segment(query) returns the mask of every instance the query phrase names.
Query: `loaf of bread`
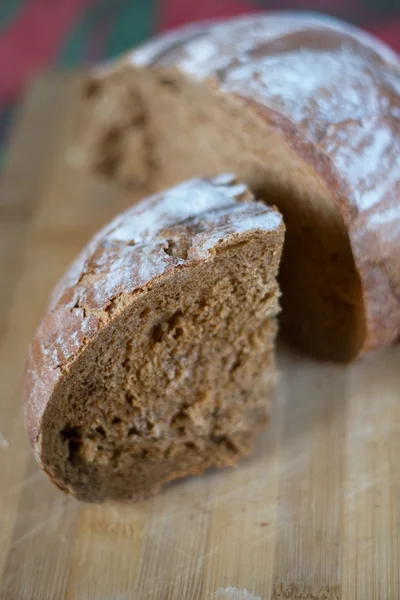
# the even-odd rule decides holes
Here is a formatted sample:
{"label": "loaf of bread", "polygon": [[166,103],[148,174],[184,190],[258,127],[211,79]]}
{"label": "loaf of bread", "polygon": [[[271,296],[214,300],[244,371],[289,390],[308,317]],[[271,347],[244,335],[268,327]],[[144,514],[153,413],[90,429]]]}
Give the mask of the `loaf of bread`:
{"label": "loaf of bread", "polygon": [[398,340],[400,333],[400,68],[397,56],[375,38],[337,20],[308,13],[281,13],[250,16],[212,25],[194,25],[159,38],[118,61],[95,70],[85,87],[86,125],[74,158],[97,172],[131,185],[154,184],[157,188],[173,184],[185,177],[210,176],[228,170],[236,173],[261,198],[276,205],[283,214],[287,229],[280,279],[283,296],[282,328],[298,346],[319,358],[348,361],[373,348]]}
{"label": "loaf of bread", "polygon": [[274,380],[274,344],[279,306],[276,278],[285,231],[280,213],[254,200],[245,187],[228,174],[209,180],[193,179],[135,205],[95,236],[56,288],[50,309],[38,329],[30,349],[25,386],[27,427],[36,458],[52,481],[60,488],[84,501],[137,500],[157,491],[166,482],[186,475],[201,473],[210,466],[230,466],[250,451],[255,434],[266,424]]}

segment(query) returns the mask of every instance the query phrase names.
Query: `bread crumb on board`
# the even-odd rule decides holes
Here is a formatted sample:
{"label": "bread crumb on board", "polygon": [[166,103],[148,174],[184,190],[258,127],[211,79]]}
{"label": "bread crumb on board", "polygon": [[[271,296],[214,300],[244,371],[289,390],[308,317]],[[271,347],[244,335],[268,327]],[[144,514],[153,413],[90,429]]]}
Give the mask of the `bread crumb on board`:
{"label": "bread crumb on board", "polygon": [[229,586],[225,588],[220,588],[214,593],[213,600],[263,600],[259,597],[251,593],[246,589],[239,589],[233,586]]}
{"label": "bread crumb on board", "polygon": [[3,435],[0,431],[0,449],[7,449],[9,446],[10,445],[8,441]]}

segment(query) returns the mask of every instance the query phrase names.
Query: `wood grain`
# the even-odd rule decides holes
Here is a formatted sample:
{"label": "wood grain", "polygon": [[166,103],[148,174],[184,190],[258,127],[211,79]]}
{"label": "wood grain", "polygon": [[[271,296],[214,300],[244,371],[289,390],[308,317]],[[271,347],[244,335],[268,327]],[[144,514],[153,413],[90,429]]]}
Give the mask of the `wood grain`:
{"label": "wood grain", "polygon": [[35,81],[22,101],[12,139],[8,149],[6,165],[0,181],[0,271],[3,284],[0,289],[0,341],[7,322],[8,310],[20,272],[29,224],[38,201],[46,185],[48,174],[51,169],[50,162],[57,146],[62,120],[61,116],[68,101],[68,94],[64,97],[60,96],[60,89],[65,85],[69,89],[70,76],[53,78],[45,75]]}
{"label": "wood grain", "polygon": [[[279,351],[279,383],[272,421],[253,454],[236,469],[211,473],[170,486],[161,495],[137,505],[84,506],[63,495],[46,480],[32,458],[26,441],[21,404],[21,382],[27,344],[46,306],[49,290],[90,234],[136,198],[123,196],[117,189],[86,177],[67,162],[66,151],[79,121],[79,77],[54,74],[38,80],[24,103],[0,193],[0,508],[0,598],[6,600],[54,599],[81,600],[272,600],[294,599],[311,600],[398,600],[400,596],[400,346],[371,355],[349,368],[318,364],[281,347]],[[40,145],[34,141],[43,133]]]}

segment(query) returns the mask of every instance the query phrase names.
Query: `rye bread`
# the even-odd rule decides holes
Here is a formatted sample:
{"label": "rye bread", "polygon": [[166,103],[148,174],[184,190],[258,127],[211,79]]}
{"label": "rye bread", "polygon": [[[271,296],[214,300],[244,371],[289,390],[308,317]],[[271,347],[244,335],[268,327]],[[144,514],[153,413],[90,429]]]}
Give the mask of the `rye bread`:
{"label": "rye bread", "polygon": [[140,186],[154,184],[158,189],[190,176],[210,176],[227,170],[235,172],[261,198],[276,205],[284,216],[287,232],[280,276],[283,297],[282,330],[302,349],[320,358],[347,362],[370,350],[399,339],[400,331],[400,70],[398,57],[376,38],[336,19],[306,13],[268,13],[218,23],[193,25],[163,36],[123,57],[94,71],[84,87],[85,127],[74,156],[77,162],[127,185]]}
{"label": "rye bread", "polygon": [[50,309],[40,324],[30,348],[25,383],[26,420],[35,457],[50,479],[61,489],[83,501],[138,500],[159,490],[165,482],[211,468],[233,465],[251,449],[255,435],[266,425],[274,384],[274,345],[279,292],[276,280],[285,230],[279,213],[254,199],[245,186],[226,174],[210,180],[190,180],[139,203],[117,217],[90,242],[55,289]]}

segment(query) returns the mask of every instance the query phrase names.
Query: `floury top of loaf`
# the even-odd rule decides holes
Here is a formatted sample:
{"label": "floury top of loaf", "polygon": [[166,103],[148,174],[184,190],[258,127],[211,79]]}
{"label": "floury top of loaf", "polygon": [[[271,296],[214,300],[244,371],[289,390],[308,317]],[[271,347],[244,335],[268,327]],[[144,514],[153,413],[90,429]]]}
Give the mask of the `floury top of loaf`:
{"label": "floury top of loaf", "polygon": [[[274,210],[266,211],[262,203],[248,203],[254,198],[244,184],[237,182],[232,174],[222,174],[210,180],[192,179],[153,196],[135,205],[116,217],[112,222],[97,234],[71,267],[53,293],[51,308],[57,307],[58,302],[77,307],[77,303],[90,309],[104,309],[122,293],[130,293],[167,272],[173,267],[191,262],[208,259],[212,248],[228,236],[259,228],[274,230],[282,225],[282,217]],[[97,282],[90,286],[86,285],[85,276],[89,277],[92,272],[96,273]]]}
{"label": "floury top of loaf", "polygon": [[385,236],[400,235],[400,201],[392,210],[390,200],[400,198],[400,65],[398,57],[390,48],[365,32],[335,19],[314,14],[288,12],[245,17],[206,26],[193,25],[169,34],[132,52],[127,59],[132,65],[149,66],[172,66],[198,79],[217,78],[221,90],[242,96],[276,111],[276,126],[282,126],[282,116],[296,124],[306,139],[317,144],[331,159],[352,202],[349,216],[356,216],[358,212],[383,204],[380,218],[372,218],[369,228],[393,227],[392,231],[385,229]]}
{"label": "floury top of loaf", "polygon": [[[374,37],[338,20],[309,13],[254,14],[224,22],[195,24],[167,34],[115,62],[95,70],[88,96],[91,115],[88,135],[81,147],[80,157],[94,169],[126,183],[133,172],[144,173],[139,157],[147,153],[146,165],[149,180],[154,179],[154,168],[161,166],[170,184],[182,172],[184,177],[213,173],[213,169],[232,170],[265,200],[277,205],[286,220],[287,234],[281,276],[283,294],[283,327],[299,345],[320,357],[348,361],[366,351],[398,339],[400,334],[400,69],[397,55]],[[141,73],[145,80],[151,72],[161,82],[157,92],[147,81],[139,93],[148,109],[144,117],[128,119],[126,107],[129,103],[128,83]],[[142,119],[148,135],[137,153],[138,135],[129,133],[133,123]],[[315,293],[307,282],[304,295],[300,283],[310,278],[307,263],[316,264]],[[171,119],[173,99],[180,104],[180,116]],[[174,134],[164,135],[170,121]],[[297,273],[299,287],[291,283]],[[153,97],[170,96],[165,102]],[[165,124],[160,125],[161,114],[165,114]],[[115,141],[123,136],[124,144]],[[341,348],[339,339],[346,340]]]}

